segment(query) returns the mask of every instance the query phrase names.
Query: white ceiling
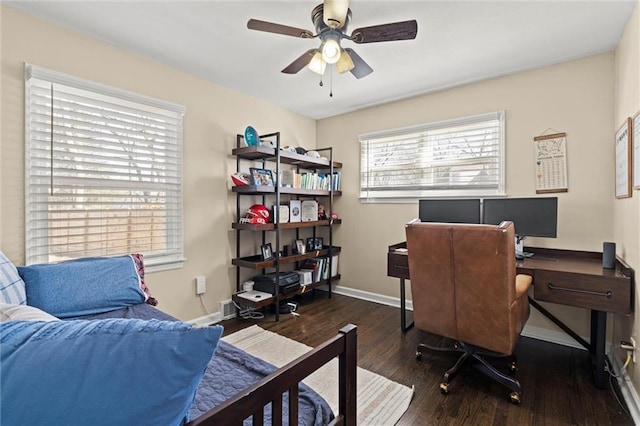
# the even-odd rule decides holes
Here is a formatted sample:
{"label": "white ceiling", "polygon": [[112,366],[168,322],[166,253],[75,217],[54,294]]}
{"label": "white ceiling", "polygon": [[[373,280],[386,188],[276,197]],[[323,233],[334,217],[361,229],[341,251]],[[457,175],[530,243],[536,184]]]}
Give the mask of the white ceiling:
{"label": "white ceiling", "polygon": [[359,81],[349,73],[340,75],[333,71],[333,97],[329,97],[330,75],[325,73],[324,87],[319,87],[319,76],[306,69],[294,75],[282,74],[281,70],[308,49],[318,47],[319,39],[308,40],[249,30],[245,27],[249,17],[314,30],[310,11],[322,0],[262,1],[41,1],[21,0],[2,3],[38,17],[98,38],[119,47],[315,119],[319,119],[394,100],[494,77],[544,66],[615,49],[637,0],[579,1],[512,1],[379,1],[351,0],[352,19],[348,33],[355,28],[412,19],[419,23],[416,40],[365,44],[356,44],[343,39],[342,47],[352,47],[375,71]]}

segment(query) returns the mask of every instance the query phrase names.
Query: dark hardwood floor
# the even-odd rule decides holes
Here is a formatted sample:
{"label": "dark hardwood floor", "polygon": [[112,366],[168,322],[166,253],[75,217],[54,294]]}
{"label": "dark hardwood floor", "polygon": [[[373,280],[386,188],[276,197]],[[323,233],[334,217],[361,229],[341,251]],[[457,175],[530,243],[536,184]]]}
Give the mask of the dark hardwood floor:
{"label": "dark hardwood floor", "polygon": [[[253,324],[314,347],[333,335],[344,325],[352,323],[358,326],[358,365],[407,386],[415,386],[415,395],[407,411],[399,421],[400,425],[633,425],[632,421],[621,409],[611,388],[600,390],[594,386],[590,373],[590,361],[586,351],[522,337],[516,349],[518,364],[517,377],[523,387],[521,405],[514,405],[508,401],[508,389],[470,368],[464,369],[453,381],[448,395],[442,395],[439,390],[442,374],[456,362],[457,354],[426,352],[420,362],[414,357],[418,342],[428,342],[435,345],[442,339],[413,328],[406,333],[400,331],[399,309],[335,294],[330,300],[325,293],[318,291],[314,299],[308,296],[299,301],[298,316],[284,313],[276,323],[273,313],[260,320],[231,319],[222,323],[226,335]],[[497,359],[493,364],[503,371],[508,371],[506,361]]]}

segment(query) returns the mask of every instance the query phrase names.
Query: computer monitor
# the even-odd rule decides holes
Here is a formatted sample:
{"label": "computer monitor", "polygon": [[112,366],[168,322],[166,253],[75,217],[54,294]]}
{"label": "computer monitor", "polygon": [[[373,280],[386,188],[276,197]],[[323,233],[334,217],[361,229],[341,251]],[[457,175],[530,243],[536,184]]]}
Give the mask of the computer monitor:
{"label": "computer monitor", "polygon": [[421,222],[465,223],[480,224],[480,199],[424,199],[419,201],[419,218]]}
{"label": "computer monitor", "polygon": [[515,233],[520,237],[527,237],[525,236],[556,238],[557,234],[557,197],[542,197],[538,198],[517,198],[483,199],[483,223],[497,225],[504,221],[510,221],[514,223]]}

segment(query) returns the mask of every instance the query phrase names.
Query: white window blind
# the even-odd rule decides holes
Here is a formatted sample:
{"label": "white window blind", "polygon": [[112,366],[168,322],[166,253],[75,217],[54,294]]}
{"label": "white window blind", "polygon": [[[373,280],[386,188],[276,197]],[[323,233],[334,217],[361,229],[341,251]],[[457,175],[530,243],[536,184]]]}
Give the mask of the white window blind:
{"label": "white window blind", "polygon": [[180,266],[183,260],[182,211],[182,140],[184,107],[102,85],[31,65],[25,67],[25,102],[26,260],[27,264],[44,263],[89,256],[106,256],[141,252],[151,270],[165,269]]}
{"label": "white window blind", "polygon": [[487,196],[504,194],[504,111],[491,113],[383,132],[378,132],[359,136],[361,147],[361,162],[360,197],[363,202],[373,202],[394,199],[457,196]]}

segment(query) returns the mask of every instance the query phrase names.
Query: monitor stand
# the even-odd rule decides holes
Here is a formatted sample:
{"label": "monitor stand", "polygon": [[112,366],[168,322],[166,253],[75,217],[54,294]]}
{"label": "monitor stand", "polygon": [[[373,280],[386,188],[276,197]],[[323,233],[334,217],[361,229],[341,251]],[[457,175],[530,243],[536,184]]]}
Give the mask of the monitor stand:
{"label": "monitor stand", "polygon": [[524,249],[524,242],[525,236],[521,236],[517,235],[515,237],[515,253],[516,259],[521,260],[523,259],[532,257],[535,253],[525,252]]}

